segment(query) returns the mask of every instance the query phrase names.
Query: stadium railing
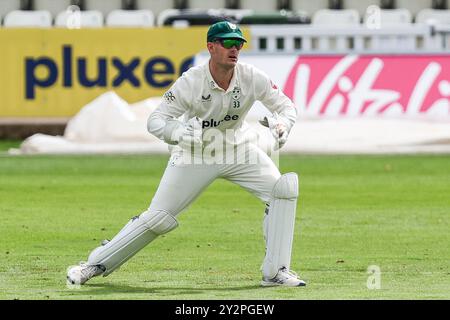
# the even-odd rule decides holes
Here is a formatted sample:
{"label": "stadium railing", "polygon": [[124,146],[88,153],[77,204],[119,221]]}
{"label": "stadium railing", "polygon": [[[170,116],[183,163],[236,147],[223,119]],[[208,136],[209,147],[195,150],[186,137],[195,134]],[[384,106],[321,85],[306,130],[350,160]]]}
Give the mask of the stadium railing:
{"label": "stadium railing", "polygon": [[[295,51],[313,53],[342,52],[396,52],[408,50],[415,52],[441,52],[450,49],[450,36],[445,26],[450,26],[450,10],[425,9],[419,12],[414,23],[410,12],[406,9],[380,9],[375,6],[370,6],[362,18],[355,9],[334,10],[330,9],[317,10],[311,20],[305,12],[279,11],[267,12],[245,9],[166,9],[156,18],[151,10],[113,10],[104,18],[102,12],[96,10],[74,11],[67,10],[58,14],[54,22],[55,27],[95,28],[108,27],[141,27],[206,25],[223,20],[227,20],[251,27],[252,47],[253,51],[270,52],[290,52]],[[43,10],[31,11],[13,10],[4,17],[4,27],[43,27],[47,28],[52,26],[52,17],[50,12]],[[333,32],[329,33],[332,25]]]}
{"label": "stadium railing", "polygon": [[254,51],[271,52],[294,52],[321,53],[344,52],[403,52],[407,51],[416,52],[443,52],[449,50],[449,34],[443,26],[440,27],[426,24],[411,24],[409,25],[371,29],[364,25],[359,25],[335,27],[331,34],[329,26],[311,25],[287,26],[269,26],[261,25],[250,28],[253,47]]}

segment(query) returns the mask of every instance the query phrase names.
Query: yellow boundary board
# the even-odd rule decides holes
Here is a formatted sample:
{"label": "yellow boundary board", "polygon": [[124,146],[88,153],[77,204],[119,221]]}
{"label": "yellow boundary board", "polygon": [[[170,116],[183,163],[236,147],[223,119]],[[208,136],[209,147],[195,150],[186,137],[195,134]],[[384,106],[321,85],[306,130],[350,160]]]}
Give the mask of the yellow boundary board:
{"label": "yellow boundary board", "polygon": [[[189,65],[194,55],[206,48],[206,26],[181,29],[166,27],[147,29],[117,29],[113,28],[91,29],[0,29],[0,113],[0,117],[69,117],[74,115],[86,104],[104,92],[113,90],[128,102],[133,103],[151,97],[162,95]],[[245,37],[249,39],[249,30],[243,30]]]}

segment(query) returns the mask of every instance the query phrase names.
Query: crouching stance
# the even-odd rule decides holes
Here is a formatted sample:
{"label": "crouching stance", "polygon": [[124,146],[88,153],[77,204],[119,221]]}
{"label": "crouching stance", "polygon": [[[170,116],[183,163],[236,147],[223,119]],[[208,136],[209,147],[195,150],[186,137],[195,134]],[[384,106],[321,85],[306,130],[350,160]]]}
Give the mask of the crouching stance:
{"label": "crouching stance", "polygon": [[[223,21],[212,25],[207,33],[207,47],[211,57],[207,63],[191,68],[180,77],[165,94],[161,103],[148,119],[148,131],[171,146],[172,154],[157,190],[147,211],[131,219],[115,237],[92,251],[86,262],[69,269],[67,278],[70,283],[83,284],[92,277],[100,275],[107,276],[160,235],[177,228],[177,216],[191,204],[207,186],[220,177],[239,185],[260,199],[266,206],[263,228],[266,248],[265,256],[261,268],[263,286],[304,286],[305,284],[290,268],[298,192],[299,187],[297,173],[281,174],[270,157],[254,143],[249,143],[247,125],[244,120],[255,101],[261,101],[272,114],[259,122],[270,130],[269,136],[275,150],[283,147],[296,120],[297,110],[293,103],[270,79],[265,73],[250,65],[237,62],[240,50],[246,42],[239,27],[231,23]],[[215,138],[213,143],[208,137],[226,137],[221,141]],[[231,154],[221,154],[223,150],[232,150]],[[214,154],[210,152],[212,146],[225,148],[216,148]],[[201,155],[200,164],[197,157],[199,149]],[[246,158],[250,161],[239,161]]]}
{"label": "crouching stance", "polygon": [[[261,268],[263,275],[262,286],[304,286],[305,282],[299,279],[295,273],[290,270],[291,253],[292,249],[298,191],[298,176],[294,173],[288,173],[278,177],[269,198],[263,224],[263,229],[266,246],[266,254]],[[101,245],[92,251],[87,262],[71,268],[68,273],[67,278],[71,284],[83,284],[92,277],[100,275],[107,276],[123,264],[160,235],[164,234],[178,227],[177,219],[167,211],[149,209],[140,215],[132,218],[111,241],[104,240]],[[183,197],[173,195],[172,200],[180,206],[196,196],[185,192]],[[166,171],[163,181],[167,181],[169,186],[175,182],[170,182],[174,176],[170,166]],[[164,188],[159,188],[152,203],[159,203],[158,198]]]}

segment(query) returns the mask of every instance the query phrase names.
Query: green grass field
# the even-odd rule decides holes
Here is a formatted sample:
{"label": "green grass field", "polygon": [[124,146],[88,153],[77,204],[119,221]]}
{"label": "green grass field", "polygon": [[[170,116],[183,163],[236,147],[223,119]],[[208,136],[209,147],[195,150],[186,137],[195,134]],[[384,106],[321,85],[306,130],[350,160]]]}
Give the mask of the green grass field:
{"label": "green grass field", "polygon": [[[292,266],[309,284],[303,288],[261,288],[259,268],[264,254],[262,231],[263,204],[239,187],[222,180],[215,181],[190,208],[179,217],[180,227],[158,239],[143,250],[119,270],[106,278],[94,278],[81,288],[67,288],[65,280],[66,268],[83,260],[102,239],[111,238],[130,218],[146,209],[158,184],[167,160],[165,156],[8,156],[4,154],[0,156],[0,299],[402,299],[450,299],[450,156],[283,156],[280,162],[282,172],[295,171],[300,175],[301,194],[298,208]],[[379,266],[381,273],[381,288],[369,290],[366,285],[369,275],[366,268],[371,265]],[[8,141],[0,145],[3,150],[16,144]]]}

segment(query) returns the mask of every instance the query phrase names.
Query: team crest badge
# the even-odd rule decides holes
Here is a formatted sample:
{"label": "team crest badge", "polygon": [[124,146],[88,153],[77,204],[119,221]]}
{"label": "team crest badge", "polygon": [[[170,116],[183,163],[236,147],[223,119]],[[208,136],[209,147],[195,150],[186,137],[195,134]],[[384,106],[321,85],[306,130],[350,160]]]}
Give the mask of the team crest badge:
{"label": "team crest badge", "polygon": [[239,99],[241,95],[241,89],[238,87],[234,87],[233,91],[232,92],[232,99],[235,100],[239,100]]}
{"label": "team crest badge", "polygon": [[237,28],[236,25],[230,22],[227,22],[229,27],[233,30],[235,30]]}

